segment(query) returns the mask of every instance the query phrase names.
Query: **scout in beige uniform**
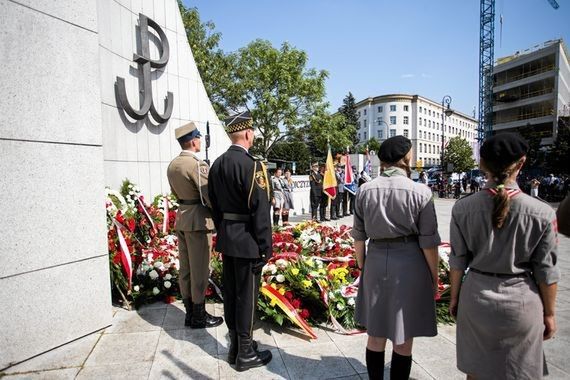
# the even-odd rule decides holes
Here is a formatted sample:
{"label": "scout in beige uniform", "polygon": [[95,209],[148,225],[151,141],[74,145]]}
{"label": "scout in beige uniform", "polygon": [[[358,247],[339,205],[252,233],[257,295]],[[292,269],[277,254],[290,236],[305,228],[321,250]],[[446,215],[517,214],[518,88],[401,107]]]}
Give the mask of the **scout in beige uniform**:
{"label": "scout in beige uniform", "polygon": [[[366,364],[370,380],[382,379],[384,368],[384,353],[387,338],[393,342],[393,349],[390,373],[390,379],[408,379],[411,370],[413,337],[437,335],[435,312],[434,292],[437,287],[437,247],[440,243],[434,206],[430,189],[409,179],[409,163],[412,155],[410,140],[402,136],[395,136],[382,143],[379,153],[383,171],[379,177],[363,184],[356,192],[353,235],[358,263],[363,268],[356,305],[356,319],[359,324],[366,327],[369,335],[366,350]],[[365,258],[365,242],[370,238]]]}
{"label": "scout in beige uniform", "polygon": [[205,311],[205,294],[208,284],[210,255],[212,243],[212,232],[214,225],[211,217],[210,202],[208,195],[208,165],[196,156],[201,147],[200,134],[195,124],[191,122],[175,130],[175,136],[183,149],[179,156],[173,159],[167,170],[167,175],[172,191],[179,200],[179,209],[177,213],[175,225],[178,237],[180,270],[179,275],[179,285],[186,311],[185,325],[194,328],[214,327],[219,325],[223,322],[223,318],[213,316]]}
{"label": "scout in beige uniform", "polygon": [[[450,313],[457,316],[457,366],[468,378],[485,379],[540,379],[543,375],[543,340],[551,338],[556,330],[554,313],[556,289],[559,273],[556,267],[557,249],[556,223],[554,210],[547,204],[520,191],[516,183],[516,178],[525,161],[528,145],[519,135],[504,133],[488,138],[481,148],[481,166],[488,174],[489,181],[481,191],[457,201],[453,208],[450,233],[452,250],[450,258],[452,292],[450,306]],[[461,280],[467,267],[469,270],[462,285]]]}

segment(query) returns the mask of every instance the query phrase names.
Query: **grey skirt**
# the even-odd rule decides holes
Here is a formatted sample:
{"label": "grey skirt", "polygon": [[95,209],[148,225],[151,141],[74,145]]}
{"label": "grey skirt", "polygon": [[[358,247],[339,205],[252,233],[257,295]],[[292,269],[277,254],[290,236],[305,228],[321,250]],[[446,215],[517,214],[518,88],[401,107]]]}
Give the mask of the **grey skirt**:
{"label": "grey skirt", "polygon": [[371,336],[388,338],[396,345],[402,344],[410,338],[422,336],[432,337],[437,335],[437,331],[434,296],[430,271],[424,256],[417,242],[399,243],[376,243],[370,242],[369,244],[358,292],[355,317],[358,323],[367,328],[367,333]]}
{"label": "grey skirt", "polygon": [[543,308],[536,284],[531,277],[524,277],[505,279],[469,272],[462,286],[458,306],[457,329],[457,365],[458,369],[477,378],[524,379],[542,379],[544,367],[543,338]]}
{"label": "grey skirt", "polygon": [[294,206],[292,194],[290,191],[284,191],[283,194],[284,194],[284,198],[283,209],[287,209],[288,210],[290,209],[294,209]]}

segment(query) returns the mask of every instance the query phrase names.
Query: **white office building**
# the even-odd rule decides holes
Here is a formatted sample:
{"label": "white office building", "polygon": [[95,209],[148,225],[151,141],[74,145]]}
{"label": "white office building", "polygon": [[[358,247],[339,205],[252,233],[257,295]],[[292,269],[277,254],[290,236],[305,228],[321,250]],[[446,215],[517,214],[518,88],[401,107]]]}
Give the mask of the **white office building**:
{"label": "white office building", "polygon": [[356,104],[359,121],[357,132],[357,136],[361,144],[365,144],[371,137],[381,142],[390,137],[398,135],[402,135],[412,140],[414,157],[412,161],[416,167],[429,168],[440,164],[442,146],[446,145],[450,138],[457,136],[464,138],[474,147],[476,142],[478,121],[473,117],[469,116],[454,109],[450,116],[446,116],[440,103],[418,95],[396,94],[389,94],[364,99]]}
{"label": "white office building", "polygon": [[522,127],[530,126],[541,134],[543,144],[551,144],[557,133],[559,116],[568,116],[570,104],[570,74],[569,55],[563,40],[552,40],[545,43],[497,60],[494,68],[493,107],[493,128],[494,132],[509,131],[515,131]]}

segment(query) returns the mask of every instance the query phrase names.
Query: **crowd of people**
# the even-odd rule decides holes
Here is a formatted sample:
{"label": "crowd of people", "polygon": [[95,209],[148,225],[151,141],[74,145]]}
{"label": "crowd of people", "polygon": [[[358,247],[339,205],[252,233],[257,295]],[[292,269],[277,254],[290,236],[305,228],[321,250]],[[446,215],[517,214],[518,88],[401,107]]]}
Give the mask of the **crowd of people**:
{"label": "crowd of people", "polygon": [[[539,379],[547,372],[542,343],[556,334],[555,301],[560,274],[557,265],[558,246],[557,225],[564,234],[569,233],[570,200],[563,201],[556,214],[550,205],[523,192],[517,182],[526,159],[527,143],[519,136],[506,133],[488,138],[481,147],[481,165],[489,180],[480,187],[453,205],[450,229],[451,243],[450,268],[451,291],[450,314],[457,319],[457,367],[471,378]],[[272,230],[271,209],[273,205],[273,224],[288,223],[288,211],[293,208],[291,172],[278,169],[270,179],[263,163],[248,154],[254,140],[253,121],[247,112],[226,120],[226,130],[233,144],[210,167],[196,156],[201,147],[200,133],[193,122],[175,130],[182,152],[168,167],[168,179],[180,205],[176,219],[180,253],[180,286],[187,312],[185,324],[193,329],[218,326],[224,320],[205,312],[204,297],[213,230],[217,232],[215,249],[223,255],[224,316],[230,339],[228,362],[241,371],[265,365],[272,360],[271,351],[259,349],[252,336],[255,305],[259,296],[260,273],[272,254]],[[349,192],[342,165],[335,166],[336,196],[330,203],[330,220],[354,213],[353,235],[356,260],[362,272],[356,303],[356,322],[367,330],[366,363],[370,379],[383,379],[386,341],[393,343],[390,379],[408,379],[411,371],[414,338],[437,336],[434,296],[438,293],[438,247],[440,240],[433,196],[422,175],[417,182],[411,180],[412,143],[404,136],[395,136],[384,141],[378,153],[381,163],[380,177],[370,181],[365,171],[354,178]],[[310,174],[312,218],[326,220],[329,196],[323,196],[324,167],[314,163]],[[559,186],[568,180],[550,178],[546,186]],[[536,179],[539,189],[544,181]]]}

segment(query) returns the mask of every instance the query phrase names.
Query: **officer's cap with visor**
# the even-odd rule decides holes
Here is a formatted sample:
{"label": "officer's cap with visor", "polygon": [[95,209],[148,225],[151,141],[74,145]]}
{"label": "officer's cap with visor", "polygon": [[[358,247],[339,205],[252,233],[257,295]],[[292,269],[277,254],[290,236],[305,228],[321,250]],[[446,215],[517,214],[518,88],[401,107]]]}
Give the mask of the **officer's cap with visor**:
{"label": "officer's cap with visor", "polygon": [[251,115],[249,111],[246,111],[236,114],[225,119],[225,128],[227,133],[229,134],[237,132],[248,129],[253,129],[253,121]]}
{"label": "officer's cap with visor", "polygon": [[180,127],[175,129],[175,137],[181,145],[195,138],[201,137],[200,132],[194,122],[189,123],[184,125]]}
{"label": "officer's cap with visor", "polygon": [[518,134],[506,132],[504,133],[500,133],[485,140],[480,150],[480,157],[486,162],[494,166],[503,167],[516,161],[527,154],[529,147],[527,141]]}
{"label": "officer's cap with visor", "polygon": [[395,136],[389,138],[382,143],[380,147],[378,155],[380,160],[384,163],[395,163],[399,161],[406,156],[406,155],[410,150],[412,146],[411,141],[407,138],[403,136]]}

